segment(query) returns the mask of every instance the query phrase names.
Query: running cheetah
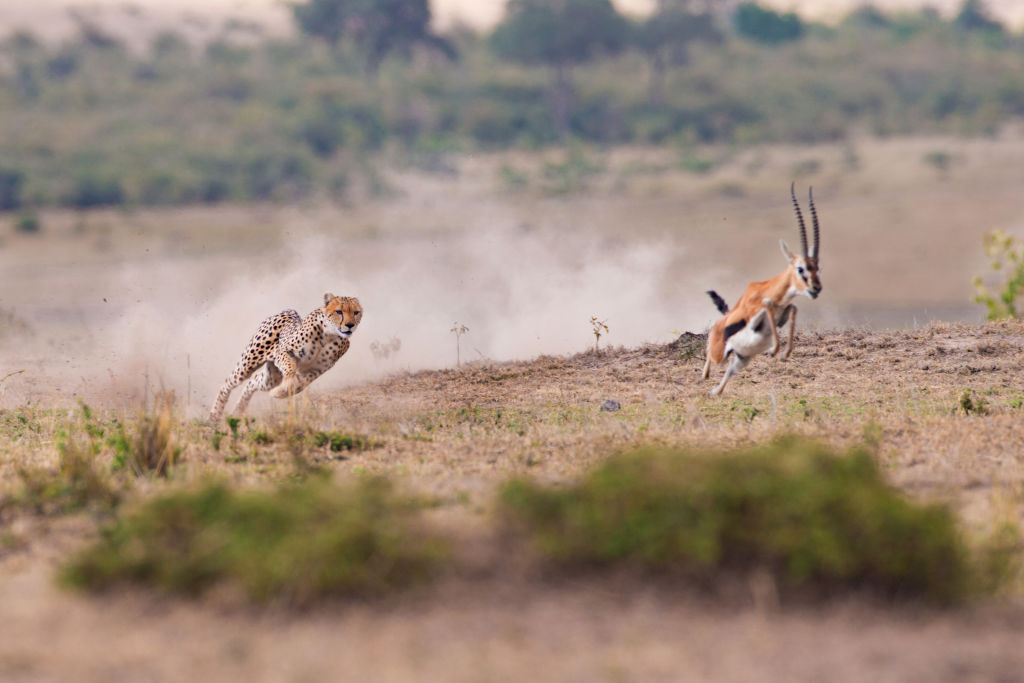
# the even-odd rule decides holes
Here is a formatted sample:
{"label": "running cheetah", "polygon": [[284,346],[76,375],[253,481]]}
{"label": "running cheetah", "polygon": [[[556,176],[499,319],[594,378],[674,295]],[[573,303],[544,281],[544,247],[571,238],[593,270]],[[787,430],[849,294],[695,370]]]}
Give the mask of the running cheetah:
{"label": "running cheetah", "polygon": [[349,348],[349,338],[361,320],[362,312],[358,299],[351,297],[339,297],[327,292],[324,296],[324,304],[302,319],[295,310],[286,310],[263,321],[247,346],[235,370],[226,380],[218,393],[210,413],[210,420],[215,422],[221,419],[230,394],[235,387],[248,379],[236,409],[237,414],[243,414],[253,394],[257,391],[269,391],[274,398],[285,398],[301,392],[314,380],[334,365]]}

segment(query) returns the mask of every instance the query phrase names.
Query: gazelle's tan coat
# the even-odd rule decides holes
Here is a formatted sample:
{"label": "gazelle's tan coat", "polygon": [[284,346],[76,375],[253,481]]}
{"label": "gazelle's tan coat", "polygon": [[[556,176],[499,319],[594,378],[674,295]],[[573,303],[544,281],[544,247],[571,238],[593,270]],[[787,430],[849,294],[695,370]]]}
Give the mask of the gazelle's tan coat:
{"label": "gazelle's tan coat", "polygon": [[737,356],[713,394],[719,394],[731,376],[749,362],[750,357],[738,348],[730,348],[729,339],[742,330],[756,317],[761,320],[760,312],[768,308],[767,328],[754,334],[771,335],[772,343],[770,349],[758,339],[756,344],[750,330],[736,343],[752,350],[753,355],[767,349],[774,356],[779,350],[778,327],[790,322],[789,339],[783,359],[788,359],[793,349],[797,308],[792,302],[795,297],[802,294],[814,299],[821,291],[818,260],[820,239],[818,219],[811,190],[809,197],[814,239],[813,245],[809,249],[804,220],[792,185],[791,195],[800,230],[802,254],[795,255],[784,241],[780,239],[780,247],[788,262],[785,270],[769,280],[750,283],[734,306],[729,310],[724,302],[714,291],[708,292],[725,315],[713,325],[708,338],[707,354],[702,376],[708,379],[712,363],[721,364],[731,352]]}

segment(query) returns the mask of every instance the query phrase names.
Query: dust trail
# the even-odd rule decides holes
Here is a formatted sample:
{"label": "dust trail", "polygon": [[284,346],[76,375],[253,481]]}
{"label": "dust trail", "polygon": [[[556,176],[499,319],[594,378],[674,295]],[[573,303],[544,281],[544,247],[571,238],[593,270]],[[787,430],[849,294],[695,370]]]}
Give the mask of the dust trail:
{"label": "dust trail", "polygon": [[[310,390],[318,392],[372,379],[400,370],[452,367],[455,363],[455,337],[450,331],[456,320],[470,329],[462,339],[463,361],[506,360],[583,351],[594,344],[588,319],[596,315],[611,328],[601,344],[624,345],[670,340],[679,329],[703,329],[715,311],[699,294],[709,281],[707,272],[677,266],[686,260],[681,248],[671,244],[601,242],[547,232],[492,228],[432,237],[341,239],[319,230],[288,237],[282,252],[253,258],[165,259],[129,264],[108,275],[109,313],[89,324],[89,333],[69,348],[67,362],[73,393],[94,400],[134,404],[144,397],[143,384],[171,389],[181,396],[191,387],[187,401],[194,415],[202,415],[262,319],[289,307],[304,315],[321,304],[324,292],[359,296],[366,312],[349,353]],[[385,360],[373,357],[370,343],[400,339],[401,350]],[[269,398],[257,397],[252,406],[257,411],[271,404]]]}

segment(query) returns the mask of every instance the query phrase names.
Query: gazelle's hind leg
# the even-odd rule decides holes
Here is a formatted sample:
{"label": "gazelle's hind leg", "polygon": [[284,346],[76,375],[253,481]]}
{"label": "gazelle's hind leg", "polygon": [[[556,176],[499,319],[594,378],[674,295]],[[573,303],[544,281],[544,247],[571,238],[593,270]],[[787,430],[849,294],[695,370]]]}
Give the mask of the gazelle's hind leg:
{"label": "gazelle's hind leg", "polygon": [[[760,341],[763,337],[763,325],[767,316],[773,334],[773,338],[776,348],[778,344],[777,332],[774,325],[773,305],[769,299],[764,300],[765,307],[752,317],[745,328],[736,334],[728,345],[726,354],[730,361],[722,380],[711,392],[712,397],[720,394],[731,377],[748,365],[752,357],[763,350]],[[742,355],[735,349],[734,342],[749,355]]]}
{"label": "gazelle's hind leg", "polygon": [[706,361],[703,368],[702,377],[705,380],[709,378],[712,361],[710,353],[710,346],[706,355]]}
{"label": "gazelle's hind leg", "polygon": [[750,361],[750,357],[743,357],[732,351],[730,362],[720,382],[711,392],[711,396],[718,396],[723,391],[725,386],[731,377],[745,367]]}
{"label": "gazelle's hind leg", "polygon": [[235,409],[235,413],[238,415],[244,414],[251,398],[257,391],[269,391],[280,383],[282,379],[281,373],[272,362],[267,362],[251,377],[245,385],[243,392]]}

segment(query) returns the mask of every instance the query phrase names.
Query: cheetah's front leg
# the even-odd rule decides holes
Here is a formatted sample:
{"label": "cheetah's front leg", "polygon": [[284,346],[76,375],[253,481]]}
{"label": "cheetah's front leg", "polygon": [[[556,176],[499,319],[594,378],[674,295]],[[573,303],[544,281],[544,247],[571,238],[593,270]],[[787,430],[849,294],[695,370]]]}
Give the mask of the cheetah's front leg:
{"label": "cheetah's front leg", "polygon": [[300,375],[294,358],[289,352],[279,351],[272,355],[270,363],[275,365],[281,376],[280,382],[271,391],[272,398],[286,398],[301,392],[308,383],[304,383]]}
{"label": "cheetah's front leg", "polygon": [[252,376],[246,384],[241,397],[235,409],[236,414],[240,415],[244,413],[253,394],[258,391],[269,391],[282,382],[282,374],[273,362],[266,362],[263,367]]}

